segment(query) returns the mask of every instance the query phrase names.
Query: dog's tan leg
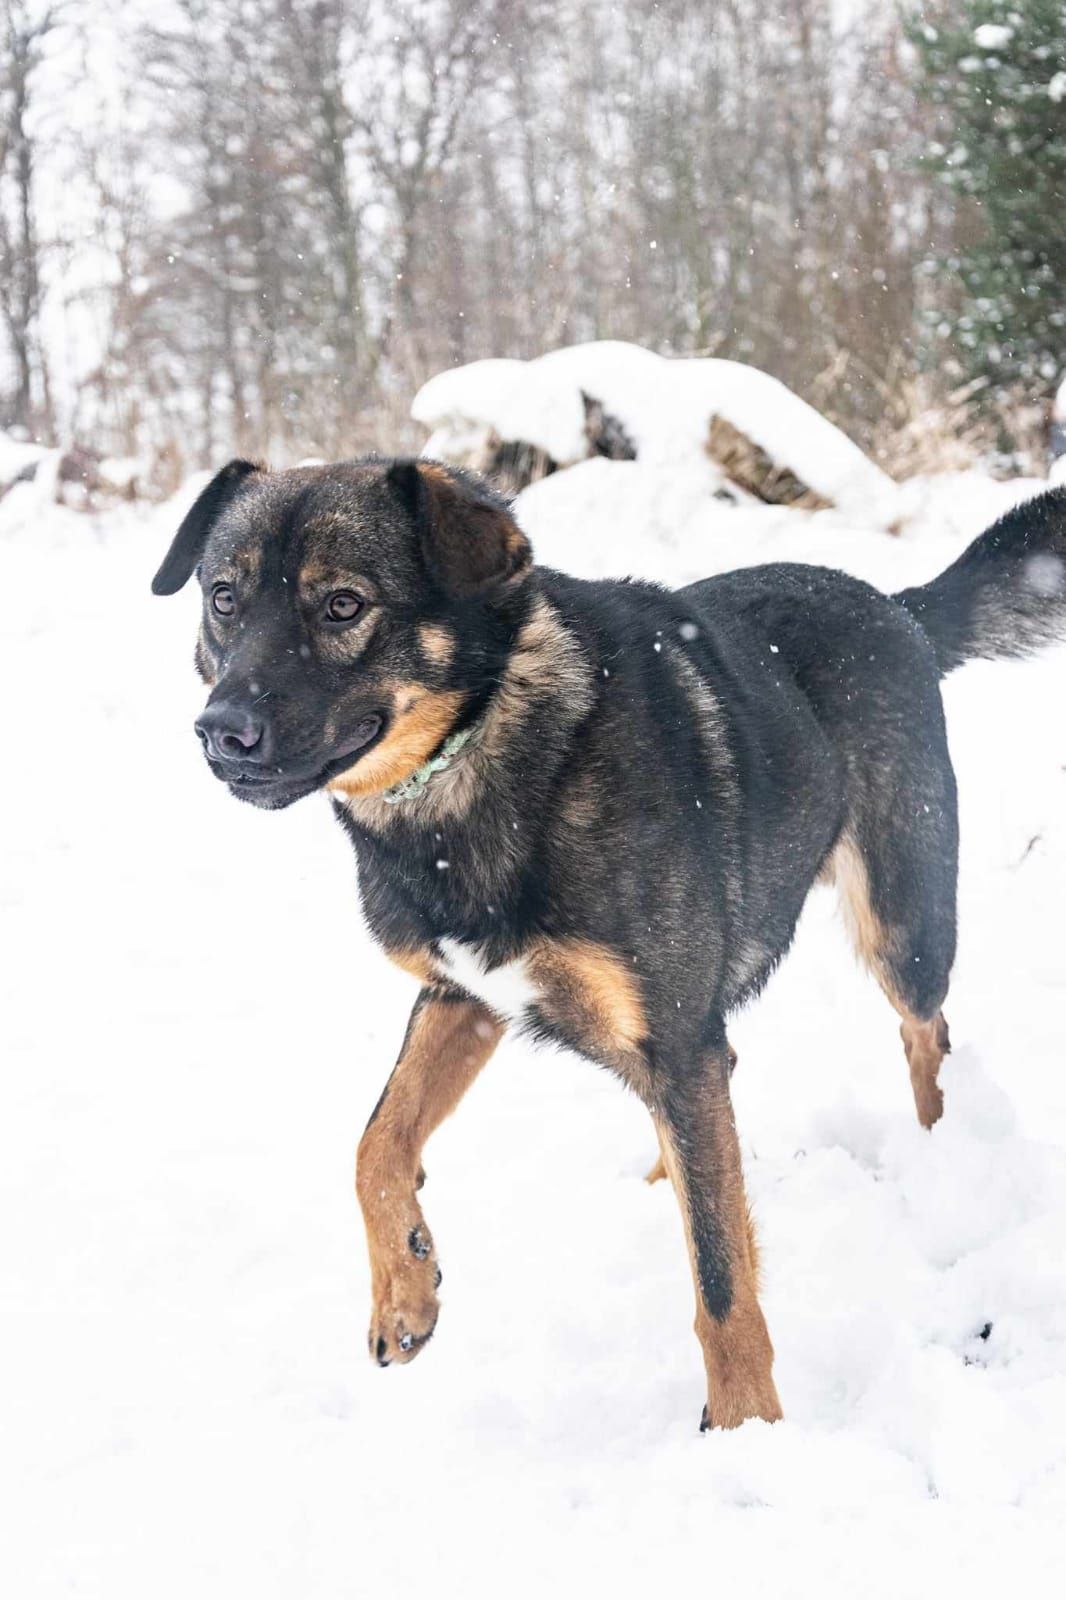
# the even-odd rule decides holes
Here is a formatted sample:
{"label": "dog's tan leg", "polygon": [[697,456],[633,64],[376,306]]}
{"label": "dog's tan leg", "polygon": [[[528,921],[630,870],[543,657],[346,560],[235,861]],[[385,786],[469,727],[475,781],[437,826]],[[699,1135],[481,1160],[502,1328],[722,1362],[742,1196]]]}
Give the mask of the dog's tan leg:
{"label": "dog's tan leg", "polygon": [[410,1361],[430,1338],[437,1320],[440,1275],[432,1240],[416,1195],[421,1174],[421,1151],[430,1134],[454,1109],[496,1047],[505,1026],[480,1003],[442,990],[424,989],[415,1005],[398,1062],[359,1144],[356,1188],[365,1223],[371,1266],[373,1309],[369,1336],[370,1356],[381,1365]]}
{"label": "dog's tan leg", "polygon": [[943,1111],[943,1093],[938,1082],[939,1069],[946,1054],[950,1052],[950,1036],[943,1012],[926,1022],[906,1012],[894,1001],[902,1016],[900,1031],[907,1059],[918,1118],[923,1128],[930,1129],[940,1118]]}
{"label": "dog's tan leg", "polygon": [[702,1348],[707,1376],[707,1399],[701,1427],[733,1428],[751,1417],[775,1422],[783,1415],[772,1375],[773,1349],[758,1300],[755,1243],[745,1197],[740,1155],[728,1089],[728,1058],[723,1050],[698,1076],[666,1095],[655,1115],[664,1161],[681,1206],[696,1294],[696,1332]]}

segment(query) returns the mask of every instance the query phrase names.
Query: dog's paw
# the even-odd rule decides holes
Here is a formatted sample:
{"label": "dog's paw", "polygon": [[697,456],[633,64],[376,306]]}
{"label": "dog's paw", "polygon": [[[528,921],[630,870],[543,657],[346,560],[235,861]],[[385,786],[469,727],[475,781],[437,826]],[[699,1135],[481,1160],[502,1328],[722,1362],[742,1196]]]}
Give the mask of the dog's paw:
{"label": "dog's paw", "polygon": [[371,1358],[381,1367],[410,1362],[428,1342],[435,1331],[439,1310],[437,1298],[434,1294],[431,1299],[412,1302],[401,1296],[390,1296],[374,1310],[368,1340]]}
{"label": "dog's paw", "polygon": [[376,1293],[368,1340],[370,1358],[380,1366],[409,1363],[428,1342],[435,1329],[439,1313],[438,1290],[442,1277],[428,1233],[422,1224],[412,1229],[407,1239],[408,1257],[392,1263]]}

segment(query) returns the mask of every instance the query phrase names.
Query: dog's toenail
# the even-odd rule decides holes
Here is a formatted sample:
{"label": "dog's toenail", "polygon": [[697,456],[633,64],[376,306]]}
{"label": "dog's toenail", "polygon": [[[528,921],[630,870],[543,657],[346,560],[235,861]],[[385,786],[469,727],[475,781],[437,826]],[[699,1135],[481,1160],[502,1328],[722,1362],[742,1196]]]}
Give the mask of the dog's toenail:
{"label": "dog's toenail", "polygon": [[387,1342],[383,1335],[378,1337],[375,1354],[378,1364],[384,1366],[388,1365],[387,1352]]}
{"label": "dog's toenail", "polygon": [[435,1272],[434,1287],[439,1288],[442,1281],[442,1271],[438,1264]]}
{"label": "dog's toenail", "polygon": [[418,1260],[425,1260],[429,1255],[433,1246],[420,1225],[412,1229],[408,1238],[409,1247]]}
{"label": "dog's toenail", "polygon": [[710,1430],[712,1426],[709,1416],[707,1405],[703,1407],[700,1424],[700,1432],[703,1433]]}
{"label": "dog's toenail", "polygon": [[402,1351],[408,1351],[413,1347],[414,1339],[412,1333],[406,1332],[399,1338],[399,1346]]}

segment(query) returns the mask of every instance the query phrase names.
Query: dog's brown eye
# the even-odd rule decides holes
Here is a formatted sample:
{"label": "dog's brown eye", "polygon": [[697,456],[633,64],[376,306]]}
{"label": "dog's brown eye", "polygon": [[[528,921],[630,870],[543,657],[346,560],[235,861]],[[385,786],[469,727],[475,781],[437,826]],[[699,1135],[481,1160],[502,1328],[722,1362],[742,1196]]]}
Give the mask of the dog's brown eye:
{"label": "dog's brown eye", "polygon": [[231,617],[236,609],[236,602],[231,586],[220,584],[213,587],[211,599],[214,612],[221,617]]}
{"label": "dog's brown eye", "polygon": [[349,622],[355,619],[363,608],[364,603],[360,596],[349,590],[339,590],[329,595],[326,602],[326,614],[331,621],[342,623]]}

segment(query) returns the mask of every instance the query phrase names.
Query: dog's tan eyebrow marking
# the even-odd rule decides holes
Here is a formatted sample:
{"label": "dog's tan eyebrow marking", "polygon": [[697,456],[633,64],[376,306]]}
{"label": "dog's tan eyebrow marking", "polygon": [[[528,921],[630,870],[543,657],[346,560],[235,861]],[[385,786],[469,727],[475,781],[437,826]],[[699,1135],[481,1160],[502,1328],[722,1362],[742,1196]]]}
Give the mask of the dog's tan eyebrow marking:
{"label": "dog's tan eyebrow marking", "polygon": [[454,634],[441,624],[425,623],[418,627],[418,639],[421,652],[433,665],[446,669],[451,663],[455,655],[456,641]]}
{"label": "dog's tan eyebrow marking", "polygon": [[335,574],[335,569],[327,567],[322,562],[310,561],[301,565],[297,576],[301,585],[311,586],[328,581],[329,578]]}
{"label": "dog's tan eyebrow marking", "polygon": [[301,566],[298,573],[298,583],[301,589],[312,591],[331,588],[352,588],[368,600],[377,598],[376,587],[365,577],[352,569],[321,561],[311,560]]}

